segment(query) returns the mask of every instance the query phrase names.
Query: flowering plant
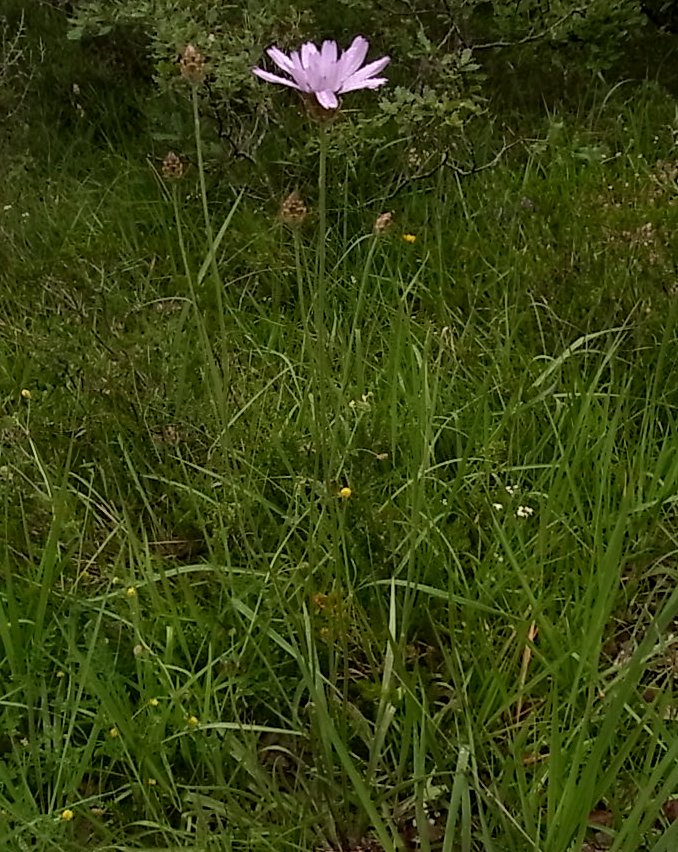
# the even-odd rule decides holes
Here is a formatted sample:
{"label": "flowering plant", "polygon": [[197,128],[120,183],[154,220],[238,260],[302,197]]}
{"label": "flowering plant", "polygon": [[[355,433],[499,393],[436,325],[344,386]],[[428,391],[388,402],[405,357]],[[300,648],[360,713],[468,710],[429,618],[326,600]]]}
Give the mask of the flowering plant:
{"label": "flowering plant", "polygon": [[348,49],[341,54],[335,41],[325,40],[319,50],[312,42],[304,43],[299,51],[292,51],[289,56],[273,46],[266,51],[276,65],[289,76],[285,77],[267,71],[258,67],[252,69],[253,73],[263,80],[292,87],[308,95],[313,95],[320,106],[327,110],[337,109],[339,105],[338,95],[355,90],[376,88],[387,83],[386,77],[375,77],[391,60],[387,55],[364,66],[370,43],[363,36],[357,36]]}

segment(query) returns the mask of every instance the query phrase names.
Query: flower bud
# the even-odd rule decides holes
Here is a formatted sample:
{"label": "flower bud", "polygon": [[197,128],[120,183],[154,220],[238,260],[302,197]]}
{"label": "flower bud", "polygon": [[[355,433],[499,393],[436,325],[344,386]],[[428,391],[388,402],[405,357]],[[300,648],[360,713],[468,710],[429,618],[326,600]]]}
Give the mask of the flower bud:
{"label": "flower bud", "polygon": [[300,227],[304,222],[308,214],[308,209],[302,198],[298,192],[294,191],[282,202],[279,215],[281,220],[290,227]]}
{"label": "flower bud", "polygon": [[391,228],[394,222],[394,217],[392,212],[383,212],[376,219],[373,228],[373,232],[378,235],[383,234]]}
{"label": "flower bud", "polygon": [[162,175],[165,180],[180,180],[185,175],[186,169],[186,165],[183,159],[173,151],[169,151],[165,156],[162,163]]}
{"label": "flower bud", "polygon": [[206,59],[192,44],[188,44],[183,53],[180,60],[180,70],[183,77],[190,83],[196,86],[203,83],[206,75]]}

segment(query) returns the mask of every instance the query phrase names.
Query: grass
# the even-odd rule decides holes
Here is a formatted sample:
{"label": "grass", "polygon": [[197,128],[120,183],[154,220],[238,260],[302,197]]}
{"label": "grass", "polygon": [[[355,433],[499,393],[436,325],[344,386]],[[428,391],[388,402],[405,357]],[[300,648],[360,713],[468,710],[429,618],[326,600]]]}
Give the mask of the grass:
{"label": "grass", "polygon": [[665,809],[678,785],[676,725],[676,455],[675,148],[675,102],[658,85],[597,88],[577,113],[551,111],[492,167],[467,177],[445,168],[396,196],[396,230],[378,239],[370,233],[385,190],[377,177],[358,171],[341,187],[345,165],[330,158],[324,307],[314,313],[315,220],[293,234],[271,215],[279,199],[207,185],[213,238],[206,236],[197,170],[174,188],[161,183],[136,140],[99,137],[78,126],[50,149],[42,137],[8,175],[1,190],[0,484],[3,496],[0,607],[0,837],[6,849],[312,850],[369,837],[384,849],[463,850],[573,850],[602,848],[665,851],[675,848],[676,828]]}

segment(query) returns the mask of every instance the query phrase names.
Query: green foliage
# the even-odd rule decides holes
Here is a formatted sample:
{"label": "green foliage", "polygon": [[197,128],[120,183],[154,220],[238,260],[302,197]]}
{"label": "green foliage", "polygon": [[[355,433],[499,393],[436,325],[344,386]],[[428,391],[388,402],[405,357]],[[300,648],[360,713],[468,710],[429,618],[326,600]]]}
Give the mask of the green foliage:
{"label": "green foliage", "polygon": [[[223,8],[178,7],[182,29],[152,15],[163,3],[135,4],[141,18],[128,15],[130,3],[81,4],[95,23],[63,42],[53,108],[28,113],[31,156],[14,139],[14,154],[0,189],[0,847],[77,852],[78,849],[206,849],[299,852],[379,843],[388,852],[419,842],[427,851],[577,849],[601,842],[590,813],[603,813],[613,849],[669,850],[672,832],[664,809],[678,785],[673,676],[676,652],[676,103],[656,82],[613,87],[598,76],[576,106],[517,116],[529,129],[511,141],[478,111],[491,109],[477,56],[469,47],[442,48],[445,21],[431,12],[380,21],[375,51],[400,39],[390,87],[347,102],[321,142],[298,114],[296,95],[258,84],[248,65],[261,60],[261,45],[246,44],[247,26],[289,48],[298,39],[338,34],[345,41],[375,8],[371,0],[309,6],[308,13],[280,3],[280,17],[299,31],[273,31],[269,7],[240,5],[226,33]],[[196,116],[174,61],[186,38],[210,52],[211,81],[197,93]],[[241,169],[219,149],[219,122],[210,109],[220,99],[219,73],[235,104],[218,107],[233,134],[239,120],[248,159]],[[282,187],[297,185],[312,209],[299,229],[287,228],[271,212]],[[182,181],[162,181],[153,148],[181,142],[190,166]],[[329,147],[328,228],[320,230],[315,154]],[[371,230],[389,178],[401,191],[389,199],[393,227],[378,237]],[[463,170],[449,160],[457,136],[485,168]],[[557,6],[531,5],[528,29],[539,35]],[[156,89],[134,60],[140,43],[151,51]],[[463,5],[494,37],[488,4]],[[207,170],[198,166],[196,128],[205,136]],[[143,97],[143,121],[128,122],[130,104]],[[319,310],[319,246],[324,250],[323,309]],[[229,40],[238,69],[229,70],[223,46]],[[257,104],[257,137],[246,105]]]}
{"label": "green foliage", "polygon": [[40,51],[27,43],[25,26],[23,17],[15,17],[11,22],[8,18],[0,16],[0,111],[3,117],[1,133],[5,136],[10,134],[14,122],[18,121],[18,114],[22,104],[28,93],[35,70],[41,58]]}

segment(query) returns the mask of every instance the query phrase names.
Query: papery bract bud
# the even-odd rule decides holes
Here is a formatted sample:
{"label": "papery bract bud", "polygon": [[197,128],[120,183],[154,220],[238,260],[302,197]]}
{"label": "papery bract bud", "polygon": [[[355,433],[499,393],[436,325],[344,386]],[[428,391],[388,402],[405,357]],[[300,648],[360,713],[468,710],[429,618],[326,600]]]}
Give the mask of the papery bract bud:
{"label": "papery bract bud", "polygon": [[283,202],[280,209],[280,219],[287,225],[291,227],[298,227],[302,225],[308,215],[308,209],[300,195],[297,191],[293,191]]}
{"label": "papery bract bud", "polygon": [[186,169],[186,165],[183,159],[173,151],[169,151],[165,156],[162,163],[162,175],[165,180],[180,180],[185,175]]}
{"label": "papery bract bud", "polygon": [[180,70],[183,77],[190,83],[197,86],[203,83],[206,75],[206,59],[191,43],[185,48],[180,60]]}
{"label": "papery bract bud", "polygon": [[376,219],[373,228],[373,232],[376,234],[382,234],[389,230],[394,225],[394,217],[392,212],[383,212]]}

